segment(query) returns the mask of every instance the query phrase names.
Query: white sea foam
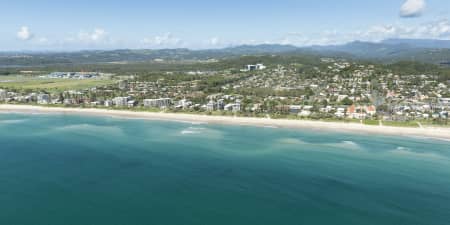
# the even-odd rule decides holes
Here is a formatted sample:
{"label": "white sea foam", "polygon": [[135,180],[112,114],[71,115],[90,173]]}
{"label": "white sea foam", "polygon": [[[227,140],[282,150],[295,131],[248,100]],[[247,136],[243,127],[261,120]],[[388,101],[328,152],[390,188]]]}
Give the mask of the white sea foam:
{"label": "white sea foam", "polygon": [[18,124],[26,122],[28,120],[23,119],[20,119],[16,120],[0,120],[0,124],[7,124],[5,125],[10,124]]}
{"label": "white sea foam", "polygon": [[302,140],[294,138],[282,138],[278,140],[278,143],[286,144],[297,145],[301,145],[310,144]]}
{"label": "white sea foam", "polygon": [[68,125],[60,127],[55,128],[55,130],[61,132],[61,131],[72,132],[100,133],[117,134],[123,134],[123,132],[121,128],[114,126],[104,126],[88,124],[75,124],[71,125]]}
{"label": "white sea foam", "polygon": [[205,132],[206,128],[200,127],[189,127],[181,131],[181,134],[201,134],[204,130]]}
{"label": "white sea foam", "polygon": [[219,139],[223,138],[223,132],[219,130],[203,127],[192,126],[182,130],[177,134],[179,135],[188,136],[192,137],[208,139]]}
{"label": "white sea foam", "polygon": [[446,157],[437,153],[431,152],[421,152],[415,151],[409,148],[400,146],[395,149],[391,151],[390,152],[394,154],[406,156],[410,156],[414,157],[423,158],[444,158]]}
{"label": "white sea foam", "polygon": [[185,130],[181,131],[181,134],[200,134],[201,132],[190,130]]}
{"label": "white sea foam", "polygon": [[358,150],[364,150],[364,148],[360,145],[357,143],[353,141],[346,140],[336,143],[332,143],[324,144],[324,145],[332,147],[343,148],[341,149]]}

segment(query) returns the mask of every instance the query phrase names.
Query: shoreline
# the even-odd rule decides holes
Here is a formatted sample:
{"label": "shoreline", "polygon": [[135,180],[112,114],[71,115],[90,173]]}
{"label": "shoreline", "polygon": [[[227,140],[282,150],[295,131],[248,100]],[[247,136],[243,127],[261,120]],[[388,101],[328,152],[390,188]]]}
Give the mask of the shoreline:
{"label": "shoreline", "polygon": [[378,134],[383,135],[404,136],[416,138],[429,138],[450,141],[450,128],[432,127],[417,128],[401,127],[373,126],[354,123],[346,123],[300,120],[275,119],[244,117],[214,116],[176,113],[140,112],[121,110],[96,109],[92,108],[64,108],[23,105],[18,105],[0,104],[0,112],[5,113],[49,113],[82,115],[97,116],[109,116],[133,119],[156,120],[179,122],[201,123],[229,125],[267,127],[280,128],[303,129],[308,129],[318,131],[328,131],[340,133]]}

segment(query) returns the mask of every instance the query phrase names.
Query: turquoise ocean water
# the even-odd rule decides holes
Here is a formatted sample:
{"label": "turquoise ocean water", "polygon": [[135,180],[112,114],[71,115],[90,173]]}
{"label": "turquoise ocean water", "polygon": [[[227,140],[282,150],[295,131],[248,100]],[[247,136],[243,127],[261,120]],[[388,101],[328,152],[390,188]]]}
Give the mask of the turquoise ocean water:
{"label": "turquoise ocean water", "polygon": [[0,114],[0,225],[127,225],[155,224],[206,225],[272,224],[285,225],[294,224],[395,225],[450,225],[450,143],[436,140],[299,130],[198,124],[69,115]]}

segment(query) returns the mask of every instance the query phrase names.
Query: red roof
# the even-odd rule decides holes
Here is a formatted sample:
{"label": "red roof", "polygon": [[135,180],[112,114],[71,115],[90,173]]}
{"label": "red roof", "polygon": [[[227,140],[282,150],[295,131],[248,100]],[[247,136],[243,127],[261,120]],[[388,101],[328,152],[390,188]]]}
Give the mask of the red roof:
{"label": "red roof", "polygon": [[356,108],[355,105],[353,105],[349,107],[348,106],[347,111],[349,113],[355,113],[356,112]]}

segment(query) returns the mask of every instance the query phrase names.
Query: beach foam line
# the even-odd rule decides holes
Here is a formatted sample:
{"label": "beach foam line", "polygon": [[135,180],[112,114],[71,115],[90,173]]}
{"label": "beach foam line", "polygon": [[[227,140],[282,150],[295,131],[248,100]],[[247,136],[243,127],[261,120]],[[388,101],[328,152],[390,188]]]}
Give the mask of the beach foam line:
{"label": "beach foam line", "polygon": [[26,119],[18,119],[16,120],[0,120],[0,124],[18,124],[23,123],[27,121]]}
{"label": "beach foam line", "polygon": [[57,108],[37,106],[17,105],[0,104],[0,111],[29,113],[33,112],[64,113],[96,116],[117,116],[125,118],[130,118],[152,120],[159,120],[190,123],[206,123],[245,126],[261,126],[259,127],[270,126],[307,130],[322,130],[340,133],[373,134],[414,137],[431,138],[450,141],[450,128],[425,128],[389,127],[390,128],[358,124],[300,120],[275,119],[239,117],[213,116],[186,114],[165,113],[139,112],[120,110],[84,108]]}

